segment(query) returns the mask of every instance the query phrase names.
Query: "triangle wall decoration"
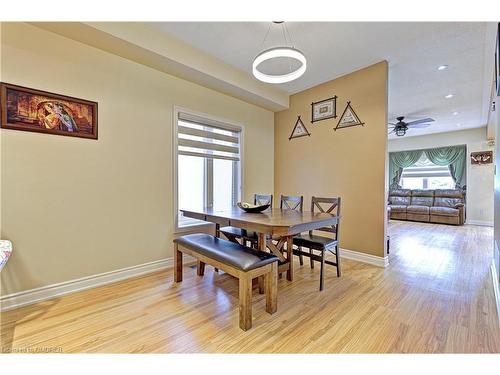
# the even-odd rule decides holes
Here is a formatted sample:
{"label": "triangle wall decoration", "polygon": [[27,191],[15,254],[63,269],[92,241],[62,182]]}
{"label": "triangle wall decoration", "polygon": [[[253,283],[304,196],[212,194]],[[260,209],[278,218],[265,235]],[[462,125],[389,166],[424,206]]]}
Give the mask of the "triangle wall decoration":
{"label": "triangle wall decoration", "polygon": [[292,138],[297,138],[305,136],[310,136],[309,132],[303,123],[299,115],[298,117],[292,132],[289,138],[289,140],[294,139]]}
{"label": "triangle wall decoration", "polygon": [[352,102],[348,101],[346,107],[343,112],[337,125],[334,129],[335,130],[343,128],[361,125],[364,126],[364,124],[359,118],[352,107],[350,103]]}

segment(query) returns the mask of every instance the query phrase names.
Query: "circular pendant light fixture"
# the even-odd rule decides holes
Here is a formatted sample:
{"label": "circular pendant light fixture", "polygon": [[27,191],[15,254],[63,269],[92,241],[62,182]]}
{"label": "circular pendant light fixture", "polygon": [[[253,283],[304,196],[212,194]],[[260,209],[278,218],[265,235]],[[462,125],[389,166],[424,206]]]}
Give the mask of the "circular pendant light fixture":
{"label": "circular pendant light fixture", "polygon": [[[289,47],[275,47],[262,52],[254,59],[253,66],[253,75],[261,81],[268,83],[283,83],[292,81],[303,75],[307,67],[306,59],[303,53],[296,49]],[[258,70],[259,65],[264,62],[276,58],[289,58],[297,60],[301,63],[300,67],[288,73],[276,75],[264,73]]]}
{"label": "circular pendant light fixture", "polygon": [[[275,22],[273,23],[282,25],[282,29],[285,42],[285,46],[274,47],[263,51],[256,56],[252,65],[252,71],[254,76],[259,80],[268,83],[283,83],[292,81],[303,75],[307,68],[307,62],[303,53],[294,47],[291,41],[291,37],[286,27],[283,22]],[[290,71],[282,74],[267,74],[260,70],[259,67],[262,63],[279,58],[286,58],[295,60],[299,62],[300,66],[294,70],[291,70],[291,63],[290,66]],[[270,26],[262,44],[264,45],[270,30],[271,26]],[[291,46],[287,46],[288,40],[287,33],[289,37]]]}

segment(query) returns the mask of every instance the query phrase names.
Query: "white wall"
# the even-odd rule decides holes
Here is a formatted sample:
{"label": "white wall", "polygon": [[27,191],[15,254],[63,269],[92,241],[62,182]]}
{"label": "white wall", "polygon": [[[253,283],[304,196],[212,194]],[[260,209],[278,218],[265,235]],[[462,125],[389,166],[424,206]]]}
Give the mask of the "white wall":
{"label": "white wall", "polygon": [[459,131],[434,134],[424,136],[406,137],[389,140],[388,147],[389,152],[456,145],[465,144],[467,148],[467,222],[471,224],[479,224],[492,225],[494,214],[493,204],[494,190],[494,164],[477,166],[470,163],[470,153],[476,151],[494,150],[487,144],[486,127]]}

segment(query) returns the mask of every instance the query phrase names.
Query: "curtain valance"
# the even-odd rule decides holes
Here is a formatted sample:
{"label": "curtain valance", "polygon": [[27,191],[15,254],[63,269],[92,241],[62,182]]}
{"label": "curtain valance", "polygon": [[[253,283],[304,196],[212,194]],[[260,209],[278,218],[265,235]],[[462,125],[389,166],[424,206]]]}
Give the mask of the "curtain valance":
{"label": "curtain valance", "polygon": [[440,166],[448,166],[451,175],[457,188],[463,188],[465,184],[466,154],[466,145],[454,146],[407,151],[393,152],[389,153],[389,184],[391,188],[398,188],[403,170],[415,164],[423,154],[433,163]]}

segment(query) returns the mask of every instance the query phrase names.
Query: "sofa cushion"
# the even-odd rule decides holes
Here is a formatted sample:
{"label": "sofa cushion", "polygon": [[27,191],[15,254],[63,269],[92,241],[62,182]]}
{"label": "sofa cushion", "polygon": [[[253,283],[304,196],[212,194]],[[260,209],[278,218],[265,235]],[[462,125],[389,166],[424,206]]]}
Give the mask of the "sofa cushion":
{"label": "sofa cushion", "polygon": [[462,190],[458,189],[436,189],[435,192],[435,197],[457,198],[463,199],[464,198],[464,194]]}
{"label": "sofa cushion", "polygon": [[404,206],[410,205],[411,196],[390,196],[389,199],[390,204],[393,205],[406,205]]}
{"label": "sofa cushion", "polygon": [[392,205],[390,206],[391,212],[406,213],[407,207],[406,205]]}
{"label": "sofa cushion", "polygon": [[459,210],[454,208],[446,207],[442,207],[436,206],[438,207],[430,207],[430,213],[431,215],[444,216],[459,216]]}
{"label": "sofa cushion", "polygon": [[434,190],[415,189],[413,190],[412,191],[412,197],[434,197]]}
{"label": "sofa cushion", "polygon": [[428,190],[414,189],[416,190],[412,190],[411,205],[416,206],[425,206],[429,207],[433,206],[434,200],[434,190]]}
{"label": "sofa cushion", "polygon": [[435,199],[434,206],[456,208],[460,205],[464,205],[464,195],[462,190],[458,189],[435,189]]}
{"label": "sofa cushion", "polygon": [[412,196],[411,201],[411,205],[416,206],[425,206],[429,207],[433,206],[434,200],[434,198],[432,197],[426,197],[416,196]]}
{"label": "sofa cushion", "polygon": [[428,206],[416,205],[411,205],[407,207],[407,213],[429,215],[429,208]]}
{"label": "sofa cushion", "polygon": [[409,197],[411,196],[411,189],[393,189],[395,190],[391,190],[389,194],[391,196]]}
{"label": "sofa cushion", "polygon": [[434,206],[441,207],[445,207],[456,208],[460,205],[463,205],[463,199],[459,198],[438,197],[436,197],[434,202]]}

